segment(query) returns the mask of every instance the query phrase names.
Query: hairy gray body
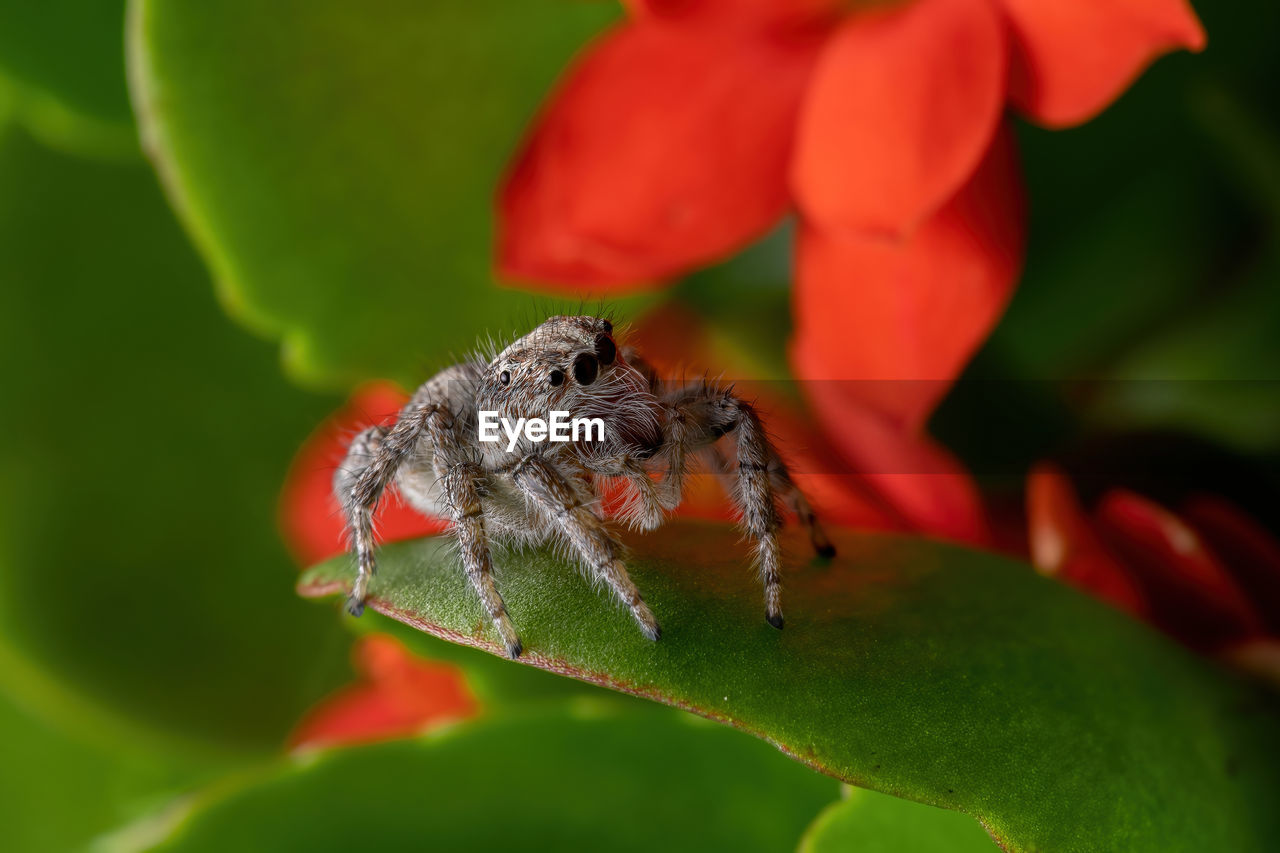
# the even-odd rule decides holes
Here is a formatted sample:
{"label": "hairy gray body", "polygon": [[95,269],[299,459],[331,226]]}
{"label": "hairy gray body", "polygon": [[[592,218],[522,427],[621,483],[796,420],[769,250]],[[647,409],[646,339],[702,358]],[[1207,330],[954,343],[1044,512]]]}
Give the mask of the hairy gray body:
{"label": "hairy gray body", "polygon": [[[626,571],[620,545],[601,511],[601,488],[609,479],[622,481],[626,500],[619,520],[641,530],[657,527],[682,500],[684,480],[695,457],[704,457],[715,471],[733,478],[731,493],[743,528],[754,543],[755,562],[764,590],[766,620],[782,628],[780,555],[777,537],[784,501],[810,532],[814,548],[825,557],[835,553],[802,493],[797,489],[753,407],[717,381],[664,383],[634,350],[617,347],[610,321],[595,317],[553,317],[487,360],[481,357],[449,367],[421,386],[389,427],[373,426],[356,436],[333,480],[334,492],[343,507],[358,568],[347,608],[356,616],[362,612],[376,568],[373,515],[386,490],[393,485],[410,505],[424,513],[450,520],[463,568],[510,656],[518,657],[523,647],[493,577],[490,543],[555,544],[628,608],[645,636],[658,640],[659,624]],[[484,409],[508,418],[547,418],[551,411],[567,411],[574,417],[600,417],[606,422],[605,440],[542,444],[522,438],[514,449],[478,440],[478,413]],[[720,446],[732,443],[734,452],[725,454]]]}

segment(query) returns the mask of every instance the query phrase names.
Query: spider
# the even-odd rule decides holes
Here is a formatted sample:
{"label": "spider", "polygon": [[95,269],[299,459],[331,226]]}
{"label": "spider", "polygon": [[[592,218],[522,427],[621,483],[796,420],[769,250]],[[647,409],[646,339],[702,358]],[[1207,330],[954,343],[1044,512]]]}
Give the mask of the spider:
{"label": "spider", "polygon": [[[741,515],[740,525],[754,543],[754,557],[764,589],[766,620],[782,629],[778,530],[782,522],[779,502],[785,500],[807,529],[816,552],[828,558],[836,553],[804,496],[796,487],[753,406],[718,381],[663,382],[635,350],[617,345],[610,320],[592,316],[553,316],[486,362],[482,356],[448,367],[420,387],[389,427],[373,426],[355,436],[332,484],[343,508],[358,566],[347,608],[360,616],[376,566],[372,516],[383,493],[392,483],[415,510],[449,519],[466,574],[511,658],[519,657],[523,647],[493,578],[489,537],[516,544],[554,543],[563,548],[628,607],[643,634],[655,641],[661,636],[659,625],[620,559],[623,550],[600,512],[602,484],[620,480],[624,497],[620,518],[636,529],[654,529],[681,502],[684,477],[695,456],[707,457],[718,471],[737,475],[732,497]],[[508,419],[548,417],[553,410],[605,421],[603,441],[539,442],[525,433],[509,452],[507,442],[479,441],[479,413],[485,411]],[[719,448],[726,437],[737,447],[732,466]]]}

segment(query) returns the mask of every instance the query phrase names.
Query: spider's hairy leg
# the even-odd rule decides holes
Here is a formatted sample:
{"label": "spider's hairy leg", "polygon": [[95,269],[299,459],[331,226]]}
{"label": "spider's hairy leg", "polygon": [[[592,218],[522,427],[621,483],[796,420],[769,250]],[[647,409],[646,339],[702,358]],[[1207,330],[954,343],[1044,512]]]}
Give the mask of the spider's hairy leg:
{"label": "spider's hairy leg", "polygon": [[359,433],[350,443],[345,458],[336,471],[332,482],[333,492],[347,519],[351,543],[359,555],[357,577],[347,604],[348,610],[358,616],[362,612],[369,579],[375,570],[371,551],[366,565],[365,551],[360,544],[372,540],[372,512],[361,514],[355,506],[353,497],[356,486],[373,464],[379,453],[382,443],[388,432],[386,427],[372,426]]}
{"label": "spider's hairy leg", "polygon": [[[804,494],[794,482],[787,466],[770,443],[769,449],[772,455],[769,471],[771,483],[775,492],[781,500],[787,503],[808,532],[812,547],[819,556],[829,559],[836,556],[836,550]],[[713,445],[705,455],[711,462],[712,470],[721,475],[731,474],[730,466],[718,446]]]}
{"label": "spider's hairy leg", "polygon": [[[685,466],[686,455],[703,450],[719,473],[733,473],[736,482],[730,494],[741,514],[741,524],[756,544],[756,562],[764,589],[767,622],[782,629],[780,550],[777,534],[782,522],[778,499],[785,498],[809,530],[812,543],[819,554],[832,557],[835,551],[803,494],[797,488],[754,407],[717,382],[697,382],[670,393],[663,399],[668,408],[668,435],[671,482],[678,488]],[[736,438],[736,457],[732,466],[719,451],[718,441],[732,433]]]}
{"label": "spider's hairy leg", "polygon": [[448,507],[454,534],[458,540],[464,571],[501,639],[509,657],[518,658],[524,649],[494,580],[490,550],[484,524],[481,491],[485,473],[479,462],[471,458],[452,418],[439,414],[430,419],[428,425],[435,449],[433,464]]}
{"label": "spider's hairy leg", "polygon": [[[811,544],[818,555],[829,559],[836,555],[835,547],[826,533],[806,497],[795,483],[785,462],[762,429],[761,434],[765,436],[764,448],[769,457],[769,478],[775,494],[788,505],[808,532]],[[703,451],[704,458],[708,461],[713,472],[722,475],[732,474],[729,463],[717,444],[712,444]],[[736,420],[713,429],[713,434],[727,434],[737,426]]]}
{"label": "spider's hairy leg", "polygon": [[376,565],[372,518],[383,493],[401,467],[418,448],[419,442],[429,435],[434,446],[433,463],[444,489],[461,548],[465,571],[499,633],[510,656],[518,656],[522,647],[493,581],[488,546],[484,535],[477,484],[478,468],[465,457],[453,414],[433,395],[420,392],[401,411],[396,424],[388,430],[379,426],[365,431],[352,443],[347,459],[333,481],[344,507],[357,560],[357,575],[346,607],[355,617],[362,614]]}
{"label": "spider's hairy leg", "polygon": [[780,549],[777,534],[782,522],[770,470],[778,456],[754,408],[747,402],[726,394],[721,403],[737,433],[737,487],[734,492],[734,498],[742,514],[742,525],[756,543],[756,561],[763,585],[767,621],[776,628],[782,629],[784,622],[781,605]]}
{"label": "spider's hairy leg", "polygon": [[795,485],[785,464],[775,453],[770,469],[771,480],[775,490],[790,506],[800,521],[807,528],[812,546],[819,556],[829,559],[836,555],[836,549],[820,523],[810,504],[799,488]]}
{"label": "spider's hairy leg", "polygon": [[454,533],[458,540],[465,573],[501,639],[509,657],[518,658],[522,652],[522,643],[511,621],[494,579],[490,554],[484,525],[478,485],[483,477],[483,470],[475,462],[463,461],[451,465],[440,478],[452,516]]}
{"label": "spider's hairy leg", "polygon": [[512,471],[512,478],[521,491],[555,523],[564,537],[578,553],[593,573],[610,587],[618,599],[628,607],[643,633],[653,641],[661,637],[660,627],[617,555],[621,548],[609,533],[600,517],[585,505],[566,477],[547,459],[538,455],[531,455],[524,458]]}
{"label": "spider's hairy leg", "polygon": [[375,546],[372,519],[380,499],[402,465],[414,451],[427,428],[427,421],[438,408],[433,400],[415,398],[400,411],[396,423],[389,429],[377,427],[364,431],[352,444],[346,460],[335,477],[334,486],[344,510],[350,537],[357,559],[357,576],[347,602],[347,609],[353,616],[360,616],[363,611],[370,581],[376,572]]}

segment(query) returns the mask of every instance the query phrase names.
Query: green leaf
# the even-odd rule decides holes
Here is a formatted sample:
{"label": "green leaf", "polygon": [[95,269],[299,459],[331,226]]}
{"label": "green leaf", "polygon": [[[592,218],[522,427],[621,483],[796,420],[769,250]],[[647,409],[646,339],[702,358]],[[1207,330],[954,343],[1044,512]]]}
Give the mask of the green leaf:
{"label": "green leaf", "polygon": [[[290,591],[295,575],[274,528],[275,498],[290,455],[334,401],[301,393],[280,377],[270,345],[249,338],[217,312],[198,260],[186,243],[145,164],[82,160],[53,153],[13,127],[0,129],[0,381],[5,393],[5,417],[0,419],[0,686],[67,724],[142,746],[153,733],[226,753],[276,747],[303,710],[345,676],[347,639],[329,617],[299,603]],[[149,746],[171,751],[168,738]]]}
{"label": "green leaf", "polygon": [[1211,302],[1206,300],[1193,315],[1142,342],[1112,368],[1113,381],[1102,383],[1088,414],[1104,427],[1136,429],[1171,428],[1206,436],[1237,450],[1265,455],[1280,449],[1280,300],[1280,253],[1254,271],[1245,284]]}
{"label": "green leaf", "polygon": [[1002,370],[1037,380],[1095,374],[1146,332],[1183,308],[1218,260],[1207,237],[1212,197],[1202,181],[1172,166],[1162,169],[1149,168],[1118,189],[1112,189],[1092,215],[1073,222],[1056,233],[1033,235],[1040,241],[1030,247],[1027,268],[1005,316],[986,346],[1010,361]]}
{"label": "green leaf", "polygon": [[41,715],[31,714],[0,694],[0,788],[0,803],[4,803],[4,845],[6,850],[47,852],[83,850],[92,839],[126,822],[145,815],[187,787],[207,783],[215,766],[170,755],[160,757],[143,753],[127,740],[108,745],[84,742],[55,727]]}
{"label": "green leaf", "polygon": [[1211,437],[1238,450],[1267,453],[1280,448],[1280,396],[1277,381],[1280,371],[1280,258],[1276,237],[1280,224],[1280,141],[1258,116],[1252,104],[1215,86],[1198,91],[1196,103],[1203,128],[1214,138],[1237,183],[1265,216],[1265,238],[1252,258],[1238,248],[1227,263],[1219,263],[1210,279],[1211,285],[1190,312],[1185,310],[1170,324],[1135,344],[1108,372],[1120,382],[1106,384],[1094,402],[1092,414],[1108,426],[1175,428]]}
{"label": "green leaf", "polygon": [[47,144],[76,153],[117,157],[137,157],[138,145],[126,89],[123,44],[125,0],[0,0],[0,90],[8,88],[11,107],[18,118]]}
{"label": "green leaf", "polygon": [[790,849],[814,814],[836,796],[836,786],[746,737],[672,712],[616,714],[604,706],[580,703],[576,714],[507,717],[473,722],[423,739],[332,752],[301,760],[247,786],[201,805],[157,851],[301,850],[322,851],[439,849],[444,850],[708,850],[776,851]]}
{"label": "green leaf", "polygon": [[581,697],[609,696],[616,701],[619,697],[595,685],[573,679],[566,679],[534,667],[514,667],[486,652],[449,642],[372,611],[368,611],[359,619],[343,616],[344,623],[359,634],[390,634],[402,642],[413,652],[429,659],[453,664],[463,672],[469,689],[488,712],[500,712],[505,709],[516,708],[524,709],[535,703],[558,703]]}
{"label": "green leaf", "polygon": [[[727,526],[682,524],[630,542],[632,574],[664,627],[657,645],[644,639],[627,614],[593,590],[576,569],[545,551],[519,552],[497,558],[502,592],[526,646],[522,662],[685,708],[762,736],[805,763],[853,784],[972,814],[1010,849],[1264,849],[1280,832],[1280,814],[1271,806],[1280,784],[1280,703],[1261,688],[1236,681],[1137,622],[1007,559],[915,538],[844,533],[836,537],[841,556],[831,563],[793,564],[786,578],[787,628],[779,633],[764,621],[760,590],[737,534]],[[500,653],[500,647],[444,538],[385,546],[371,607],[439,637]],[[351,580],[351,560],[341,557],[310,570],[299,583],[307,597],[343,593]],[[785,542],[790,554],[805,554],[808,544],[792,533]]]}
{"label": "green leaf", "polygon": [[215,273],[223,303],[243,322],[283,340],[287,367],[301,380],[333,386],[381,376],[412,387],[487,333],[506,333],[525,316],[578,306],[499,288],[492,282],[492,205],[500,176],[531,115],[575,50],[618,14],[615,4],[532,0],[515,4],[487,0],[380,0],[356,5],[338,0],[191,2],[184,0],[139,0],[134,9],[131,46],[135,103],[149,148],[179,210]]}
{"label": "green leaf", "polygon": [[998,849],[981,825],[965,815],[896,798],[864,789],[849,788],[845,799],[826,808],[806,832],[799,849],[801,853],[845,853],[852,850],[861,853],[995,853]]}

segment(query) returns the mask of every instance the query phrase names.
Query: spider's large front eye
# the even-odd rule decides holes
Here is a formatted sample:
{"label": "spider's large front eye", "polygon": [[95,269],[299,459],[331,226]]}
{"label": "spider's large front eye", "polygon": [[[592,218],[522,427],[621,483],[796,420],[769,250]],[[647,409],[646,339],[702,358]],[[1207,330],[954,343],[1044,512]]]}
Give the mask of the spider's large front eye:
{"label": "spider's large front eye", "polygon": [[599,335],[596,340],[596,346],[595,350],[596,356],[601,364],[607,366],[612,364],[617,354],[617,350],[615,342],[607,335]]}
{"label": "spider's large front eye", "polygon": [[575,358],[572,369],[575,380],[582,385],[589,385],[594,382],[598,375],[599,363],[592,354],[582,353]]}
{"label": "spider's large front eye", "polygon": [[500,384],[507,387],[510,383],[511,377],[509,371],[504,370],[500,373],[499,378]]}

